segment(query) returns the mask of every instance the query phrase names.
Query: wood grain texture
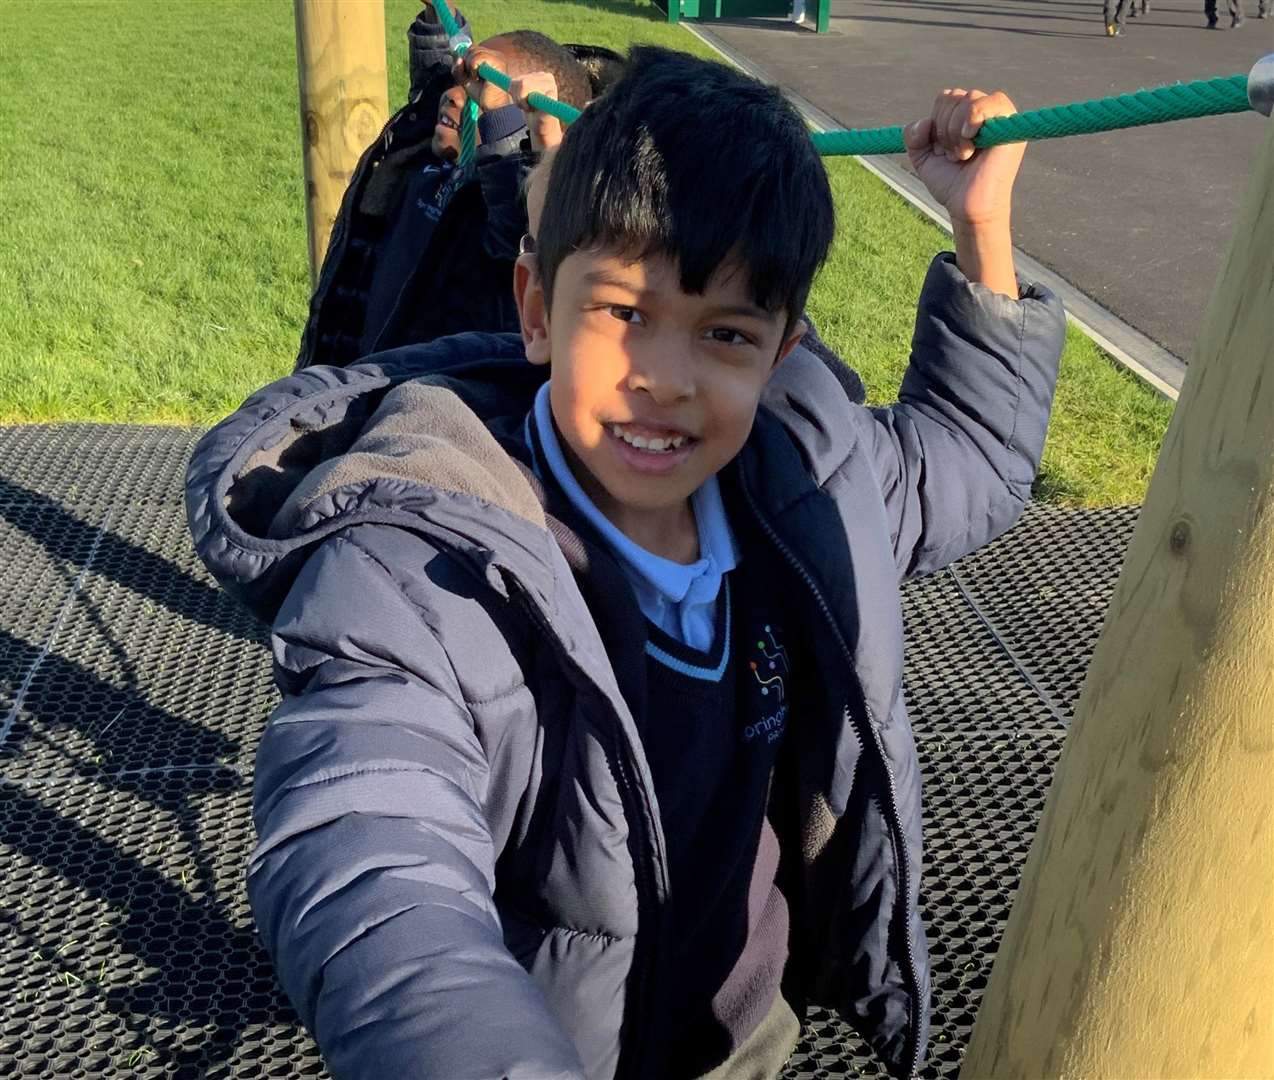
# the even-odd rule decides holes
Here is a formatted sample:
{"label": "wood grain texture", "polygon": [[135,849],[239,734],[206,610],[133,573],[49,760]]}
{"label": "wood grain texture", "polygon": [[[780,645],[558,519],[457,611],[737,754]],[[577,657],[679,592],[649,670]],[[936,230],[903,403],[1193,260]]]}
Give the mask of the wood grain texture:
{"label": "wood grain texture", "polygon": [[384,11],[383,0],[294,0],[311,280],[316,281],[345,189],[362,153],[380,131],[388,117]]}
{"label": "wood grain texture", "polygon": [[1271,123],[1115,593],[965,1058],[962,1078],[1274,1078],[1274,127]]}

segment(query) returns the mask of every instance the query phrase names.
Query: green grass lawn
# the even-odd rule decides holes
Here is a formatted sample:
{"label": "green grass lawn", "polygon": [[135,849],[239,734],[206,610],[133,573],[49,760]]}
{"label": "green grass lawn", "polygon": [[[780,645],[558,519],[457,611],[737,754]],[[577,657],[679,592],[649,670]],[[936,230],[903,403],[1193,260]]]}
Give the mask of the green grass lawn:
{"label": "green grass lawn", "polygon": [[[208,424],[222,417],[259,385],[290,370],[309,299],[292,10],[283,0],[113,0],[0,0],[0,208],[0,422],[86,420]],[[905,365],[916,298],[929,258],[948,244],[945,235],[864,170],[847,160],[831,160],[840,224],[835,252],[816,286],[810,308],[826,338],[864,375],[874,401],[891,398]],[[1039,492],[1047,499],[1081,506],[1140,501],[1172,407],[1108,361],[1085,337],[1071,331]],[[471,0],[463,6],[480,37],[519,26],[535,27],[564,40],[623,47],[645,40],[712,55],[643,0]],[[406,99],[405,30],[419,6],[417,0],[386,0],[391,107]]]}

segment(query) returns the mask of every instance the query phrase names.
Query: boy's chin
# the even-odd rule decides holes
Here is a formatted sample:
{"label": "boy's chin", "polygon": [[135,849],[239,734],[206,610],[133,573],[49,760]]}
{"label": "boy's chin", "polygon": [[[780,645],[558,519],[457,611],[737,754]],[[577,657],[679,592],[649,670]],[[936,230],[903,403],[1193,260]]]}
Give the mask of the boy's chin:
{"label": "boy's chin", "polygon": [[603,484],[613,504],[621,506],[630,511],[646,514],[657,514],[676,510],[684,507],[689,498],[706,479],[684,475],[675,477],[628,477],[621,481]]}
{"label": "boy's chin", "polygon": [[459,148],[458,143],[446,140],[436,134],[431,141],[431,149],[435,156],[445,161],[452,162],[458,160]]}

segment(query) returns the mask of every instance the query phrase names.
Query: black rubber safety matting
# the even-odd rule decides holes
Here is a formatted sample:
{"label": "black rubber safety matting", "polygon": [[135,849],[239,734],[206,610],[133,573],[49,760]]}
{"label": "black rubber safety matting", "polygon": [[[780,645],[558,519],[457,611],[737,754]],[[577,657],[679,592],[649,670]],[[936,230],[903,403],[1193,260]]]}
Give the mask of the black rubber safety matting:
{"label": "black rubber safety matting", "polygon": [[[0,1076],[79,1078],[188,1077],[304,1077],[325,1075],[316,1049],[276,986],[269,962],[256,944],[243,890],[244,865],[252,840],[250,792],[253,752],[274,697],[263,630],[216,589],[189,549],[180,484],[196,432],[136,427],[60,426],[0,429],[0,1001]],[[926,778],[927,854],[924,895],[935,975],[934,1034],[926,1076],[955,1077],[1062,739],[1135,516],[1135,510],[1080,512],[1034,507],[1009,536],[949,571],[907,588],[908,691]],[[842,1023],[813,1014],[787,1077],[883,1077],[883,1070]]]}

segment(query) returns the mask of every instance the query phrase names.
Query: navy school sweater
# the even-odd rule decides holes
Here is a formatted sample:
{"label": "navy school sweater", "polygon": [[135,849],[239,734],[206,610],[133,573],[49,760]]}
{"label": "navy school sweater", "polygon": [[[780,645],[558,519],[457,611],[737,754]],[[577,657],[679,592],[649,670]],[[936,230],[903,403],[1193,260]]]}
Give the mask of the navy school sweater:
{"label": "navy school sweater", "polygon": [[[711,647],[703,652],[677,640],[642,615],[617,558],[557,485],[549,469],[533,475],[575,572],[600,623],[622,629],[608,640],[608,652],[638,723],[665,829],[670,873],[670,896],[662,942],[678,963],[667,974],[661,994],[667,1032],[661,1076],[695,1078],[725,1062],[763,1020],[779,991],[788,952],[788,907],[777,884],[779,845],[765,814],[771,775],[788,719],[792,672],[785,628],[788,618],[773,581],[784,573],[739,509],[730,484],[722,487],[736,511],[729,515],[742,560],[722,581]],[[545,459],[535,425],[526,425],[533,458]],[[527,448],[506,443],[516,457]]]}

